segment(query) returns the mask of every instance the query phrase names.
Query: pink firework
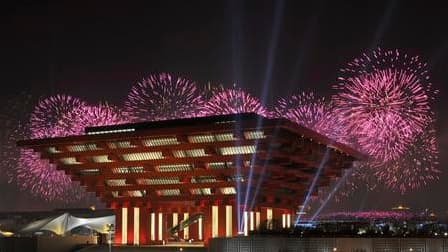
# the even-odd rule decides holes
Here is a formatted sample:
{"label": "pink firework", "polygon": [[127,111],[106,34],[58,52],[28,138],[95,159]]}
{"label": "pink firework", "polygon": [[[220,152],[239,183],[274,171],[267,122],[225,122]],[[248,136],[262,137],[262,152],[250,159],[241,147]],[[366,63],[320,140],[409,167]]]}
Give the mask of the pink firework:
{"label": "pink firework", "polygon": [[326,130],[326,119],[329,115],[330,109],[324,98],[318,98],[311,92],[309,93],[303,92],[298,95],[293,95],[287,98],[282,98],[278,101],[274,111],[276,117],[283,117],[289,119],[289,120],[306,127],[312,129],[321,133]]}
{"label": "pink firework", "polygon": [[72,135],[79,135],[84,134],[86,126],[87,127],[110,125],[122,124],[128,122],[127,117],[124,116],[122,111],[117,107],[112,105],[99,103],[101,104],[90,106],[83,106],[69,112],[63,118],[63,123],[67,124],[65,128],[70,128]]}
{"label": "pink firework", "polygon": [[402,193],[412,190],[418,189],[427,185],[432,181],[437,180],[441,171],[438,169],[438,155],[439,155],[435,131],[432,127],[428,127],[419,134],[413,140],[407,147],[403,155],[402,155],[396,160],[391,161],[377,168],[376,176],[389,188],[396,190]]}
{"label": "pink firework", "polygon": [[287,98],[283,98],[279,99],[274,109],[274,117],[282,117],[318,132],[334,140],[345,142],[345,130],[339,118],[332,113],[332,106],[322,98],[317,97],[313,92],[303,92],[297,95],[293,95]]}
{"label": "pink firework", "polygon": [[157,75],[153,75],[134,86],[132,88],[125,103],[125,111],[127,116],[133,121],[154,121],[171,119],[195,117],[200,114],[201,109],[204,103],[201,93],[194,82],[179,77],[175,77],[165,73]]}
{"label": "pink firework", "polygon": [[252,112],[264,116],[268,116],[269,114],[265,107],[261,103],[257,98],[253,97],[249,94],[242,90],[238,89],[227,89],[227,90],[217,93],[205,104],[204,109],[204,115],[220,115],[242,113],[248,113]]}
{"label": "pink firework", "polygon": [[378,48],[369,55],[365,54],[361,57],[348,64],[347,68],[340,70],[343,76],[339,77],[339,83],[333,87],[340,92],[332,98],[337,108],[335,112],[341,115],[351,134],[358,138],[361,146],[367,153],[378,160],[389,161],[399,157],[403,152],[414,134],[421,132],[430,114],[430,102],[436,92],[432,90],[425,64],[421,63],[417,57],[410,57],[406,55],[402,55],[397,51],[382,51]]}
{"label": "pink firework", "polygon": [[30,122],[31,138],[42,138],[62,136],[66,136],[71,134],[71,128],[66,128],[67,124],[64,120],[65,115],[73,111],[86,106],[86,104],[80,100],[71,96],[65,95],[56,95],[42,100],[37,104],[31,114]]}
{"label": "pink firework", "polygon": [[48,201],[55,201],[62,200],[68,202],[72,201],[73,202],[78,200],[85,196],[85,193],[79,185],[74,184],[68,176],[62,171],[57,171],[55,166],[49,163],[48,160],[44,160],[40,159],[39,155],[30,150],[22,150],[20,155],[15,173],[15,178],[16,182],[22,189],[30,192],[34,195],[42,198]]}

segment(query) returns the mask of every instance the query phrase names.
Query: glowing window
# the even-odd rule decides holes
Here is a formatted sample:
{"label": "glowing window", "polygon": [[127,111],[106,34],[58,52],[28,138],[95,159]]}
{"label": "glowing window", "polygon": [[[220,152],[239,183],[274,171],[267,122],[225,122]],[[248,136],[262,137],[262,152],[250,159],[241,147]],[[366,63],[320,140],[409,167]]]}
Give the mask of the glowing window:
{"label": "glowing window", "polygon": [[82,169],[84,170],[80,170],[79,173],[81,175],[98,175],[100,174],[100,170],[98,169]]}
{"label": "glowing window", "polygon": [[48,147],[47,150],[48,153],[52,154],[61,153],[61,151],[60,151],[55,147]]}
{"label": "glowing window", "polygon": [[157,191],[158,195],[165,196],[175,196],[180,195],[180,189],[165,189],[163,190],[159,190]]}
{"label": "glowing window", "polygon": [[91,159],[94,163],[105,163],[114,162],[108,158],[108,155],[98,155],[96,156],[92,156]]}
{"label": "glowing window", "polygon": [[189,164],[173,164],[171,165],[161,165],[157,166],[157,170],[160,172],[169,172],[184,171],[188,171],[192,169],[192,166]]}
{"label": "glowing window", "polygon": [[75,145],[68,146],[68,150],[72,152],[81,152],[88,151],[99,150],[101,149],[97,147],[96,144],[92,143],[89,144]]}
{"label": "glowing window", "polygon": [[228,176],[227,181],[231,182],[231,181],[235,182],[240,181],[240,182],[244,182],[244,177],[241,175],[234,175],[229,177]]}
{"label": "glowing window", "polygon": [[173,151],[173,155],[177,158],[192,157],[201,157],[208,156],[210,155],[206,154],[204,149],[192,149],[190,150],[177,150]]}
{"label": "glowing window", "polygon": [[220,188],[221,193],[225,195],[232,195],[236,194],[236,190],[235,187],[223,187],[225,188]]}
{"label": "glowing window", "polygon": [[188,139],[190,143],[206,143],[215,142],[228,141],[232,141],[236,140],[236,139],[233,134],[234,133],[220,133],[222,134],[218,134],[212,135],[214,134],[209,134],[199,135],[189,136]]}
{"label": "glowing window", "polygon": [[199,176],[195,177],[192,177],[191,179],[191,183],[209,183],[216,182],[216,178],[213,176]]}
{"label": "glowing window", "polygon": [[144,172],[144,168],[142,167],[119,167],[117,168],[113,168],[112,171],[115,174],[135,173],[140,173]]}
{"label": "glowing window", "polygon": [[252,154],[256,152],[256,148],[254,145],[250,145],[248,146],[239,146],[225,147],[219,148],[221,155],[231,155],[248,154]]}
{"label": "glowing window", "polygon": [[208,164],[209,168],[212,169],[222,169],[229,168],[233,167],[233,163],[231,162],[212,162]]}
{"label": "glowing window", "polygon": [[131,148],[135,148],[136,146],[131,144],[131,142],[129,141],[120,141],[118,142],[114,142],[108,143],[108,147],[112,149]]}
{"label": "glowing window", "polygon": [[244,135],[245,139],[249,140],[258,139],[262,139],[266,138],[266,134],[265,136],[264,131],[256,130],[258,131],[248,131],[244,132]]}
{"label": "glowing window", "polygon": [[214,136],[210,134],[208,135],[200,135],[190,136],[188,137],[188,141],[191,143],[205,143],[214,142],[215,140]]}
{"label": "glowing window", "polygon": [[216,141],[232,141],[236,140],[236,139],[233,134],[234,133],[224,133],[222,134],[217,134],[215,135]]}
{"label": "glowing window", "polygon": [[124,186],[128,185],[126,183],[126,179],[108,179],[110,180],[106,180],[106,184],[109,186]]}
{"label": "glowing window", "polygon": [[171,145],[175,145],[180,144],[177,139],[176,137],[168,137],[164,138],[160,138],[148,139],[143,140],[143,145],[146,146],[160,146]]}
{"label": "glowing window", "polygon": [[190,190],[191,194],[196,195],[212,195],[211,188],[194,188]]}
{"label": "glowing window", "polygon": [[162,152],[142,152],[140,153],[132,153],[124,154],[122,155],[122,159],[125,161],[133,161],[152,160],[163,159],[163,155]]}
{"label": "glowing window", "polygon": [[172,184],[176,184],[180,183],[180,181],[178,177],[172,177],[174,178],[169,178],[151,179],[138,179],[137,182],[138,184],[147,185],[157,185]]}
{"label": "glowing window", "polygon": [[146,190],[129,190],[131,191],[127,191],[128,196],[131,197],[144,197],[142,196],[146,195]]}
{"label": "glowing window", "polygon": [[60,161],[62,164],[68,165],[81,164],[81,162],[78,162],[75,157],[67,157],[65,158],[61,158]]}

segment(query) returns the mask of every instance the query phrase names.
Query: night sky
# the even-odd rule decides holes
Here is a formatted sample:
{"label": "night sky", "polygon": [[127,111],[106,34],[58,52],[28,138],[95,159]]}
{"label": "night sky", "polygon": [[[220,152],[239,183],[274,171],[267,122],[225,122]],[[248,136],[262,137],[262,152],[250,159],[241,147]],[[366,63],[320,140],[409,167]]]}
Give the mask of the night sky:
{"label": "night sky", "polygon": [[[419,55],[429,64],[433,83],[440,93],[433,108],[437,116],[437,129],[441,153],[440,168],[444,171],[439,181],[419,191],[404,196],[383,191],[366,193],[361,190],[344,202],[331,205],[328,209],[387,209],[398,203],[404,203],[415,209],[431,208],[444,213],[448,208],[446,197],[448,178],[448,119],[447,115],[448,47],[448,9],[444,5],[427,1],[373,1],[366,3],[343,1],[311,1],[312,5],[297,1],[229,1],[131,1],[94,1],[56,1],[47,4],[19,2],[2,6],[0,28],[1,96],[3,100],[27,92],[37,98],[58,93],[70,94],[91,102],[108,101],[121,105],[132,85],[151,73],[166,72],[177,74],[201,83],[220,83],[228,87],[235,84],[259,96],[267,86],[268,105],[278,98],[299,91],[313,91],[324,97],[334,93],[331,88],[341,67],[364,51],[380,46],[385,49],[399,49],[414,55]],[[53,206],[21,193],[12,185],[0,182],[0,197],[10,204],[0,204],[0,210],[51,208]]]}

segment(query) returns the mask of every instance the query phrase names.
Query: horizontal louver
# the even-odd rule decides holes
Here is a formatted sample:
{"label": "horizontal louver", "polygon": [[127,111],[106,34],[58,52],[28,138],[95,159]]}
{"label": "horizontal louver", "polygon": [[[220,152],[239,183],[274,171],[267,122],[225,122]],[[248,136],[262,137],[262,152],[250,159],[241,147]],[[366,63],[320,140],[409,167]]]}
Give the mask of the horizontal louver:
{"label": "horizontal louver", "polygon": [[139,153],[134,153],[124,154],[122,155],[122,159],[125,161],[135,161],[152,160],[163,159],[163,157],[162,152],[141,152]]}
{"label": "horizontal louver", "polygon": [[256,152],[256,148],[254,145],[251,145],[247,146],[239,146],[225,147],[219,148],[220,154],[223,155],[233,155],[248,154],[252,154]]}
{"label": "horizontal louver", "polygon": [[74,145],[68,146],[68,150],[71,152],[81,152],[90,151],[99,150],[101,149],[97,147],[96,144],[92,143],[93,144],[90,144]]}
{"label": "horizontal louver", "polygon": [[162,138],[146,139],[142,141],[144,146],[158,146],[175,145],[180,144],[178,141],[176,137],[165,137],[167,138]]}
{"label": "horizontal louver", "polygon": [[188,164],[174,164],[172,165],[163,165],[157,166],[158,171],[161,172],[169,172],[184,171],[188,171],[192,169],[192,166]]}
{"label": "horizontal louver", "polygon": [[145,185],[157,185],[174,184],[179,184],[180,182],[178,177],[174,177],[172,178],[152,179],[138,179],[137,182],[138,184]]}
{"label": "horizontal louver", "polygon": [[113,168],[112,171],[113,173],[117,174],[134,173],[140,173],[144,172],[144,168],[142,167],[121,167],[117,168]]}

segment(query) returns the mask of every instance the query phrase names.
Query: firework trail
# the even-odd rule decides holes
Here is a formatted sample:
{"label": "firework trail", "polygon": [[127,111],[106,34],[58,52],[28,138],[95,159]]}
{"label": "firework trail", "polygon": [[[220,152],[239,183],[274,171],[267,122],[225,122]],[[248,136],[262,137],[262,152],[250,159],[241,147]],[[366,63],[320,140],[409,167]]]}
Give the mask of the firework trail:
{"label": "firework trail", "polygon": [[67,136],[73,134],[72,129],[68,125],[64,119],[65,116],[75,110],[80,109],[87,105],[82,101],[69,95],[55,95],[42,100],[36,105],[31,115],[30,122],[31,138],[42,138]]}
{"label": "firework trail", "polygon": [[270,113],[267,110],[261,103],[258,99],[252,96],[244,91],[240,89],[227,89],[227,90],[217,93],[205,104],[203,112],[204,115],[220,115],[242,113],[248,113],[252,112],[264,116],[269,116]]}
{"label": "firework trail", "polygon": [[224,85],[218,84],[215,85],[209,82],[207,84],[202,86],[201,90],[201,94],[204,100],[207,101],[209,100],[218,93],[225,91]]}
{"label": "firework trail", "polygon": [[100,126],[121,124],[129,122],[127,118],[119,108],[115,106],[104,103],[99,103],[101,104],[90,106],[82,106],[69,112],[63,116],[62,122],[65,126],[61,128],[65,128],[70,129],[71,135],[80,135],[84,134],[86,127]]}
{"label": "firework trail", "polygon": [[157,75],[153,75],[134,86],[132,88],[125,102],[125,112],[131,121],[154,121],[172,119],[196,117],[201,114],[201,109],[204,103],[201,93],[194,82],[179,77],[175,77],[165,73]]}

